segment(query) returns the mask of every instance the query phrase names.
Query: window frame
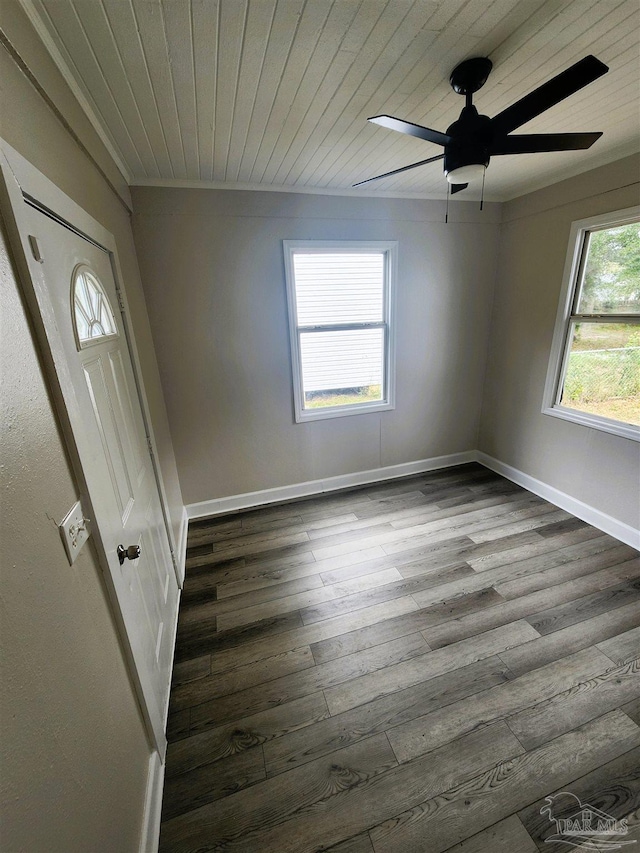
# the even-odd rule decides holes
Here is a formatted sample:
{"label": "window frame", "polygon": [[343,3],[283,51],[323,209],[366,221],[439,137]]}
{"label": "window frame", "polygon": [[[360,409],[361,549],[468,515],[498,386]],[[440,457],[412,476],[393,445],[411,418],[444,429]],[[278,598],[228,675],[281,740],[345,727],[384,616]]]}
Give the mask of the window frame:
{"label": "window frame", "polygon": [[584,318],[581,322],[604,323],[640,323],[640,318],[634,314],[581,314],[576,312],[586,257],[585,250],[590,232],[605,230],[640,221],[640,205],[572,222],[552,345],[543,396],[542,413],[581,425],[640,442],[640,427],[603,416],[574,409],[561,405],[560,398],[568,365],[572,339],[571,334],[573,324],[577,318]]}
{"label": "window frame", "polygon": [[[391,410],[395,409],[395,298],[397,287],[397,241],[307,240],[283,240],[292,374],[295,421],[298,423]],[[297,316],[294,269],[293,258],[295,253],[306,253],[313,254],[364,253],[379,252],[385,255],[384,271],[383,321],[379,322],[336,324],[324,324],[316,326],[299,326]],[[300,338],[301,333],[326,329],[342,330],[376,328],[384,328],[384,400],[315,409],[304,409],[304,399]]]}

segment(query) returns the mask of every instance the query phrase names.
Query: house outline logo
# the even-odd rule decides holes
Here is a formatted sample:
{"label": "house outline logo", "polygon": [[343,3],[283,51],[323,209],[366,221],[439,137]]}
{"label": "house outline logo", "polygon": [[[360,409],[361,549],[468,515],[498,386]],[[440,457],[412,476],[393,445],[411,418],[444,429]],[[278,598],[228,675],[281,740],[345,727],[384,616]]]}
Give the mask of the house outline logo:
{"label": "house outline logo", "polygon": [[626,845],[635,844],[635,840],[627,840],[618,838],[628,833],[628,822],[625,818],[619,820],[598,808],[583,802],[571,792],[564,791],[554,795],[547,796],[540,812],[556,824],[556,834],[545,838],[545,843],[563,843],[584,850],[603,851],[616,850]]}

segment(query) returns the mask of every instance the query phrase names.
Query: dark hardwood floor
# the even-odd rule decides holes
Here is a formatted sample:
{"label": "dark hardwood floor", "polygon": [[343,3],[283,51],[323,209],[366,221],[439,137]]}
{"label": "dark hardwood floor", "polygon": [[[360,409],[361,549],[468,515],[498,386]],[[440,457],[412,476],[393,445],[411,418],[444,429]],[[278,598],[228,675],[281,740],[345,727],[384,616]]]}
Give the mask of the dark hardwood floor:
{"label": "dark hardwood floor", "polygon": [[[572,849],[564,840],[547,843],[557,827],[542,810],[549,795],[568,792],[617,819],[628,818],[629,832],[606,840],[640,840],[640,560],[636,551],[476,464],[197,522],[190,523],[186,581],[181,606],[169,722],[169,738],[160,847],[162,853],[218,851],[277,853],[330,850],[334,853],[412,853],[416,851],[472,853],[521,853]],[[556,816],[569,818],[577,803],[566,795],[552,805]]]}

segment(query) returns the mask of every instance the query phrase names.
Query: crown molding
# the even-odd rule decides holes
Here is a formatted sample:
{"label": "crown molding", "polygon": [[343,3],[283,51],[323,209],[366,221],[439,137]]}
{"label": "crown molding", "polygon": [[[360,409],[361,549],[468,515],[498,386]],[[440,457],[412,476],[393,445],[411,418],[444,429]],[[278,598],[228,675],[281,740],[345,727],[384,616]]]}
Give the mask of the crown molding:
{"label": "crown molding", "polygon": [[297,186],[291,185],[280,185],[253,183],[230,183],[222,181],[211,181],[176,179],[133,178],[130,186],[169,188],[202,189],[254,191],[307,194],[316,195],[333,196],[393,198],[423,200],[446,200],[446,194],[428,193],[414,193],[373,190],[357,190],[346,188]]}
{"label": "crown molding", "polygon": [[57,68],[72,92],[78,103],[128,185],[132,184],[132,177],[121,156],[110,137],[105,126],[92,107],[62,55],[40,15],[34,7],[32,0],[18,0],[19,4],[28,18]]}

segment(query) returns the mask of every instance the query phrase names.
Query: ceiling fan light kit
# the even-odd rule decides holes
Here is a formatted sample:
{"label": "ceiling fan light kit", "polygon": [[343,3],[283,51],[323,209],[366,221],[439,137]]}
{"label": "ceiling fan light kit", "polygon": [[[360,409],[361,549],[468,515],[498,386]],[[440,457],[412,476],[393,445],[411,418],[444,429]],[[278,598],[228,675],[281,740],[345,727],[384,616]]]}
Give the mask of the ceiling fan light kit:
{"label": "ceiling fan light kit", "polygon": [[491,156],[498,155],[578,150],[587,149],[601,136],[602,132],[509,135],[516,129],[608,72],[608,67],[594,56],[589,55],[559,74],[492,118],[479,114],[471,98],[486,83],[493,66],[487,57],[477,57],[465,60],[455,67],[450,76],[450,84],[455,92],[465,97],[465,104],[458,119],[450,125],[444,133],[387,115],[374,116],[368,119],[372,123],[437,144],[444,148],[444,153],[356,183],[354,187],[397,174],[439,160],[443,160],[444,172],[452,194],[466,189],[469,183],[483,179]]}
{"label": "ceiling fan light kit", "polygon": [[483,178],[486,169],[486,165],[481,163],[473,164],[474,163],[451,169],[446,173],[446,177],[449,183],[456,185],[465,183],[467,184]]}

